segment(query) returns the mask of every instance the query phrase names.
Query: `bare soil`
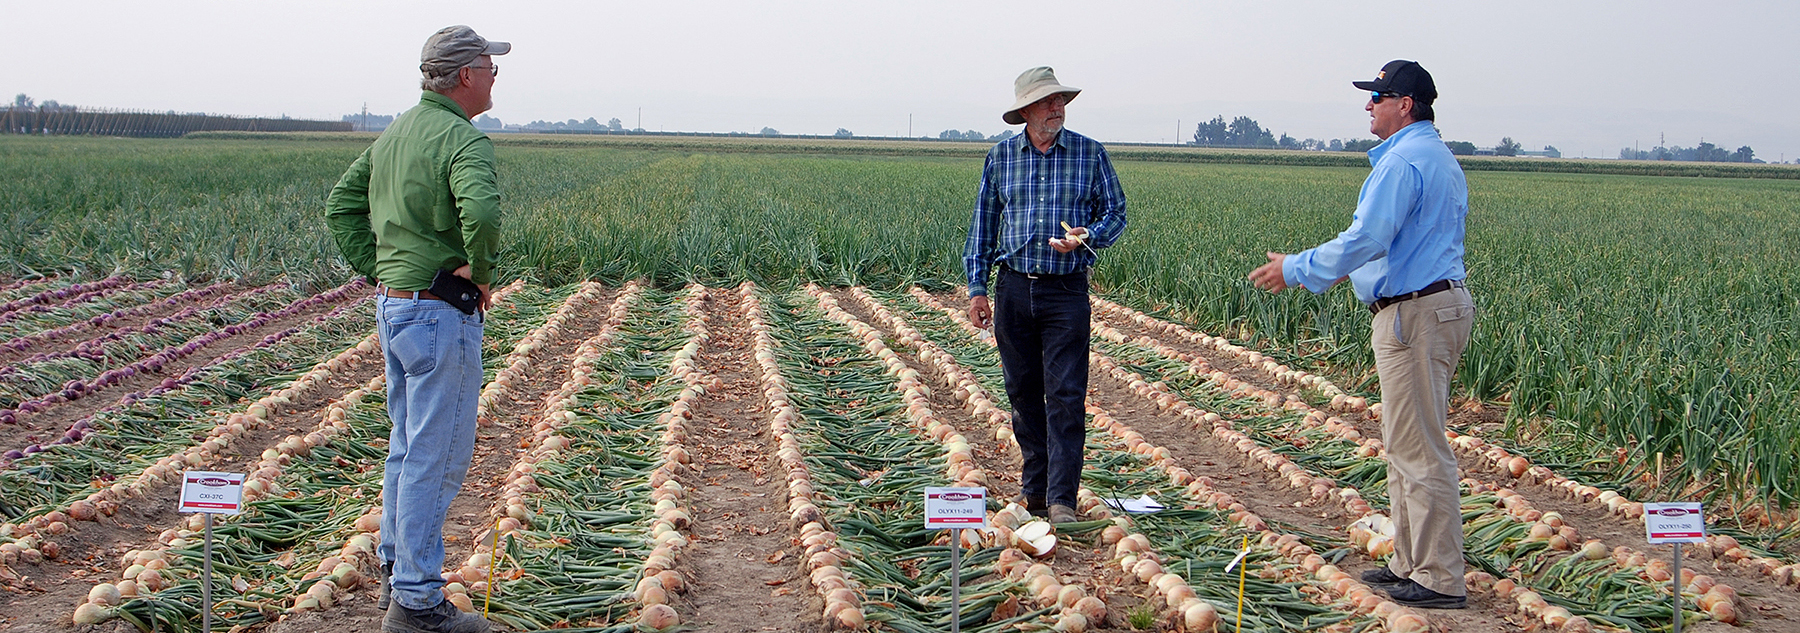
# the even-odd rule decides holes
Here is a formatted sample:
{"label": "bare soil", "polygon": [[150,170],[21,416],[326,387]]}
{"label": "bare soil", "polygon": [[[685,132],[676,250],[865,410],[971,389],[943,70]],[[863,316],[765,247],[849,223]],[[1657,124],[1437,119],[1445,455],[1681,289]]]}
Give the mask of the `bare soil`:
{"label": "bare soil", "polygon": [[727,288],[710,291],[707,305],[710,339],[700,352],[701,367],[723,381],[723,389],[709,390],[693,410],[695,431],[688,437],[695,450],[694,471],[678,477],[693,493],[689,500],[693,517],[691,544],[683,554],[679,571],[691,581],[683,621],[702,631],[767,631],[809,633],[826,630],[821,614],[823,603],[808,582],[797,532],[787,521],[785,475],[775,455],[760,387],[760,371],[751,358],[752,340],[736,297]]}

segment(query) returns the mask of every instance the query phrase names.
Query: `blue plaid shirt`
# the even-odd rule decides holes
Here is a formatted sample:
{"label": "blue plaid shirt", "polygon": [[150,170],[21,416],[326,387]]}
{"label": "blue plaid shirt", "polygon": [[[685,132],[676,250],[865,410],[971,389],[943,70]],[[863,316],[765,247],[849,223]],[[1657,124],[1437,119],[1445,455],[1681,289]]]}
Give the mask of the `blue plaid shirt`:
{"label": "blue plaid shirt", "polygon": [[970,296],[985,296],[992,266],[999,262],[1016,271],[1037,274],[1066,274],[1092,267],[1096,256],[1086,248],[1079,248],[1069,253],[1057,253],[1047,240],[1065,236],[1061,223],[1089,229],[1087,244],[1096,250],[1112,245],[1126,228],[1126,200],[1117,176],[1101,143],[1064,129],[1048,152],[1038,152],[1024,132],[997,143],[988,154],[965,248],[964,261]]}

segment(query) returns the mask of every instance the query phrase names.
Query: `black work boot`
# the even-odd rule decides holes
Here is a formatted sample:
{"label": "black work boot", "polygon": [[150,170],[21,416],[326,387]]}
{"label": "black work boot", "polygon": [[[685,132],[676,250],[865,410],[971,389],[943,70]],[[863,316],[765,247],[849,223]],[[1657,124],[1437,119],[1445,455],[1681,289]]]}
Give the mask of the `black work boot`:
{"label": "black work boot", "polygon": [[1410,579],[1400,577],[1384,566],[1375,570],[1365,571],[1360,575],[1363,582],[1373,587],[1384,590],[1408,583]]}
{"label": "black work boot", "polygon": [[382,630],[387,633],[489,633],[490,625],[487,620],[476,614],[462,612],[446,599],[430,609],[412,610],[396,603],[390,606],[383,621]]}
{"label": "black work boot", "polygon": [[1403,584],[1384,589],[1394,602],[1403,606],[1418,608],[1437,609],[1465,609],[1466,601],[1465,596],[1453,596],[1439,593],[1424,587],[1415,581],[1408,580]]}
{"label": "black work boot", "polygon": [[1045,496],[1032,496],[1022,493],[1011,498],[1010,501],[1018,504],[1026,508],[1029,514],[1041,518],[1048,516],[1048,507]]}

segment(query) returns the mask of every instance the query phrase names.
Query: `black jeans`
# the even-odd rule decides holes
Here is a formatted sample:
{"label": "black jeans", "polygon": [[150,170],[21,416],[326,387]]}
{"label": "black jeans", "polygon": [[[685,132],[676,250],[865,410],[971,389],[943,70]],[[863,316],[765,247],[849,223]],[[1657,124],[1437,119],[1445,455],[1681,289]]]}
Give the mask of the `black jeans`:
{"label": "black jeans", "polygon": [[1090,310],[1086,272],[1058,276],[1040,275],[1035,279],[1001,266],[996,279],[994,305],[994,333],[1003,368],[1007,392],[1013,408],[1013,431],[1022,453],[1022,491],[1029,497],[1043,496],[1048,503],[1075,507],[1085,443],[1085,397],[1089,367]]}

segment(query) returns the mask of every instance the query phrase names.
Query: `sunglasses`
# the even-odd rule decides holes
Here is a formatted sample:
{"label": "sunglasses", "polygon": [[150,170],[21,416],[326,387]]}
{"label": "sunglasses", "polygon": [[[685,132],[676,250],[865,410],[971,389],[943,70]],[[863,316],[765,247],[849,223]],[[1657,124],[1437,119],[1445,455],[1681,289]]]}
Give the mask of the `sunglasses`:
{"label": "sunglasses", "polygon": [[1398,93],[1390,92],[1371,91],[1370,96],[1371,103],[1380,104],[1385,98],[1398,98],[1403,96]]}

